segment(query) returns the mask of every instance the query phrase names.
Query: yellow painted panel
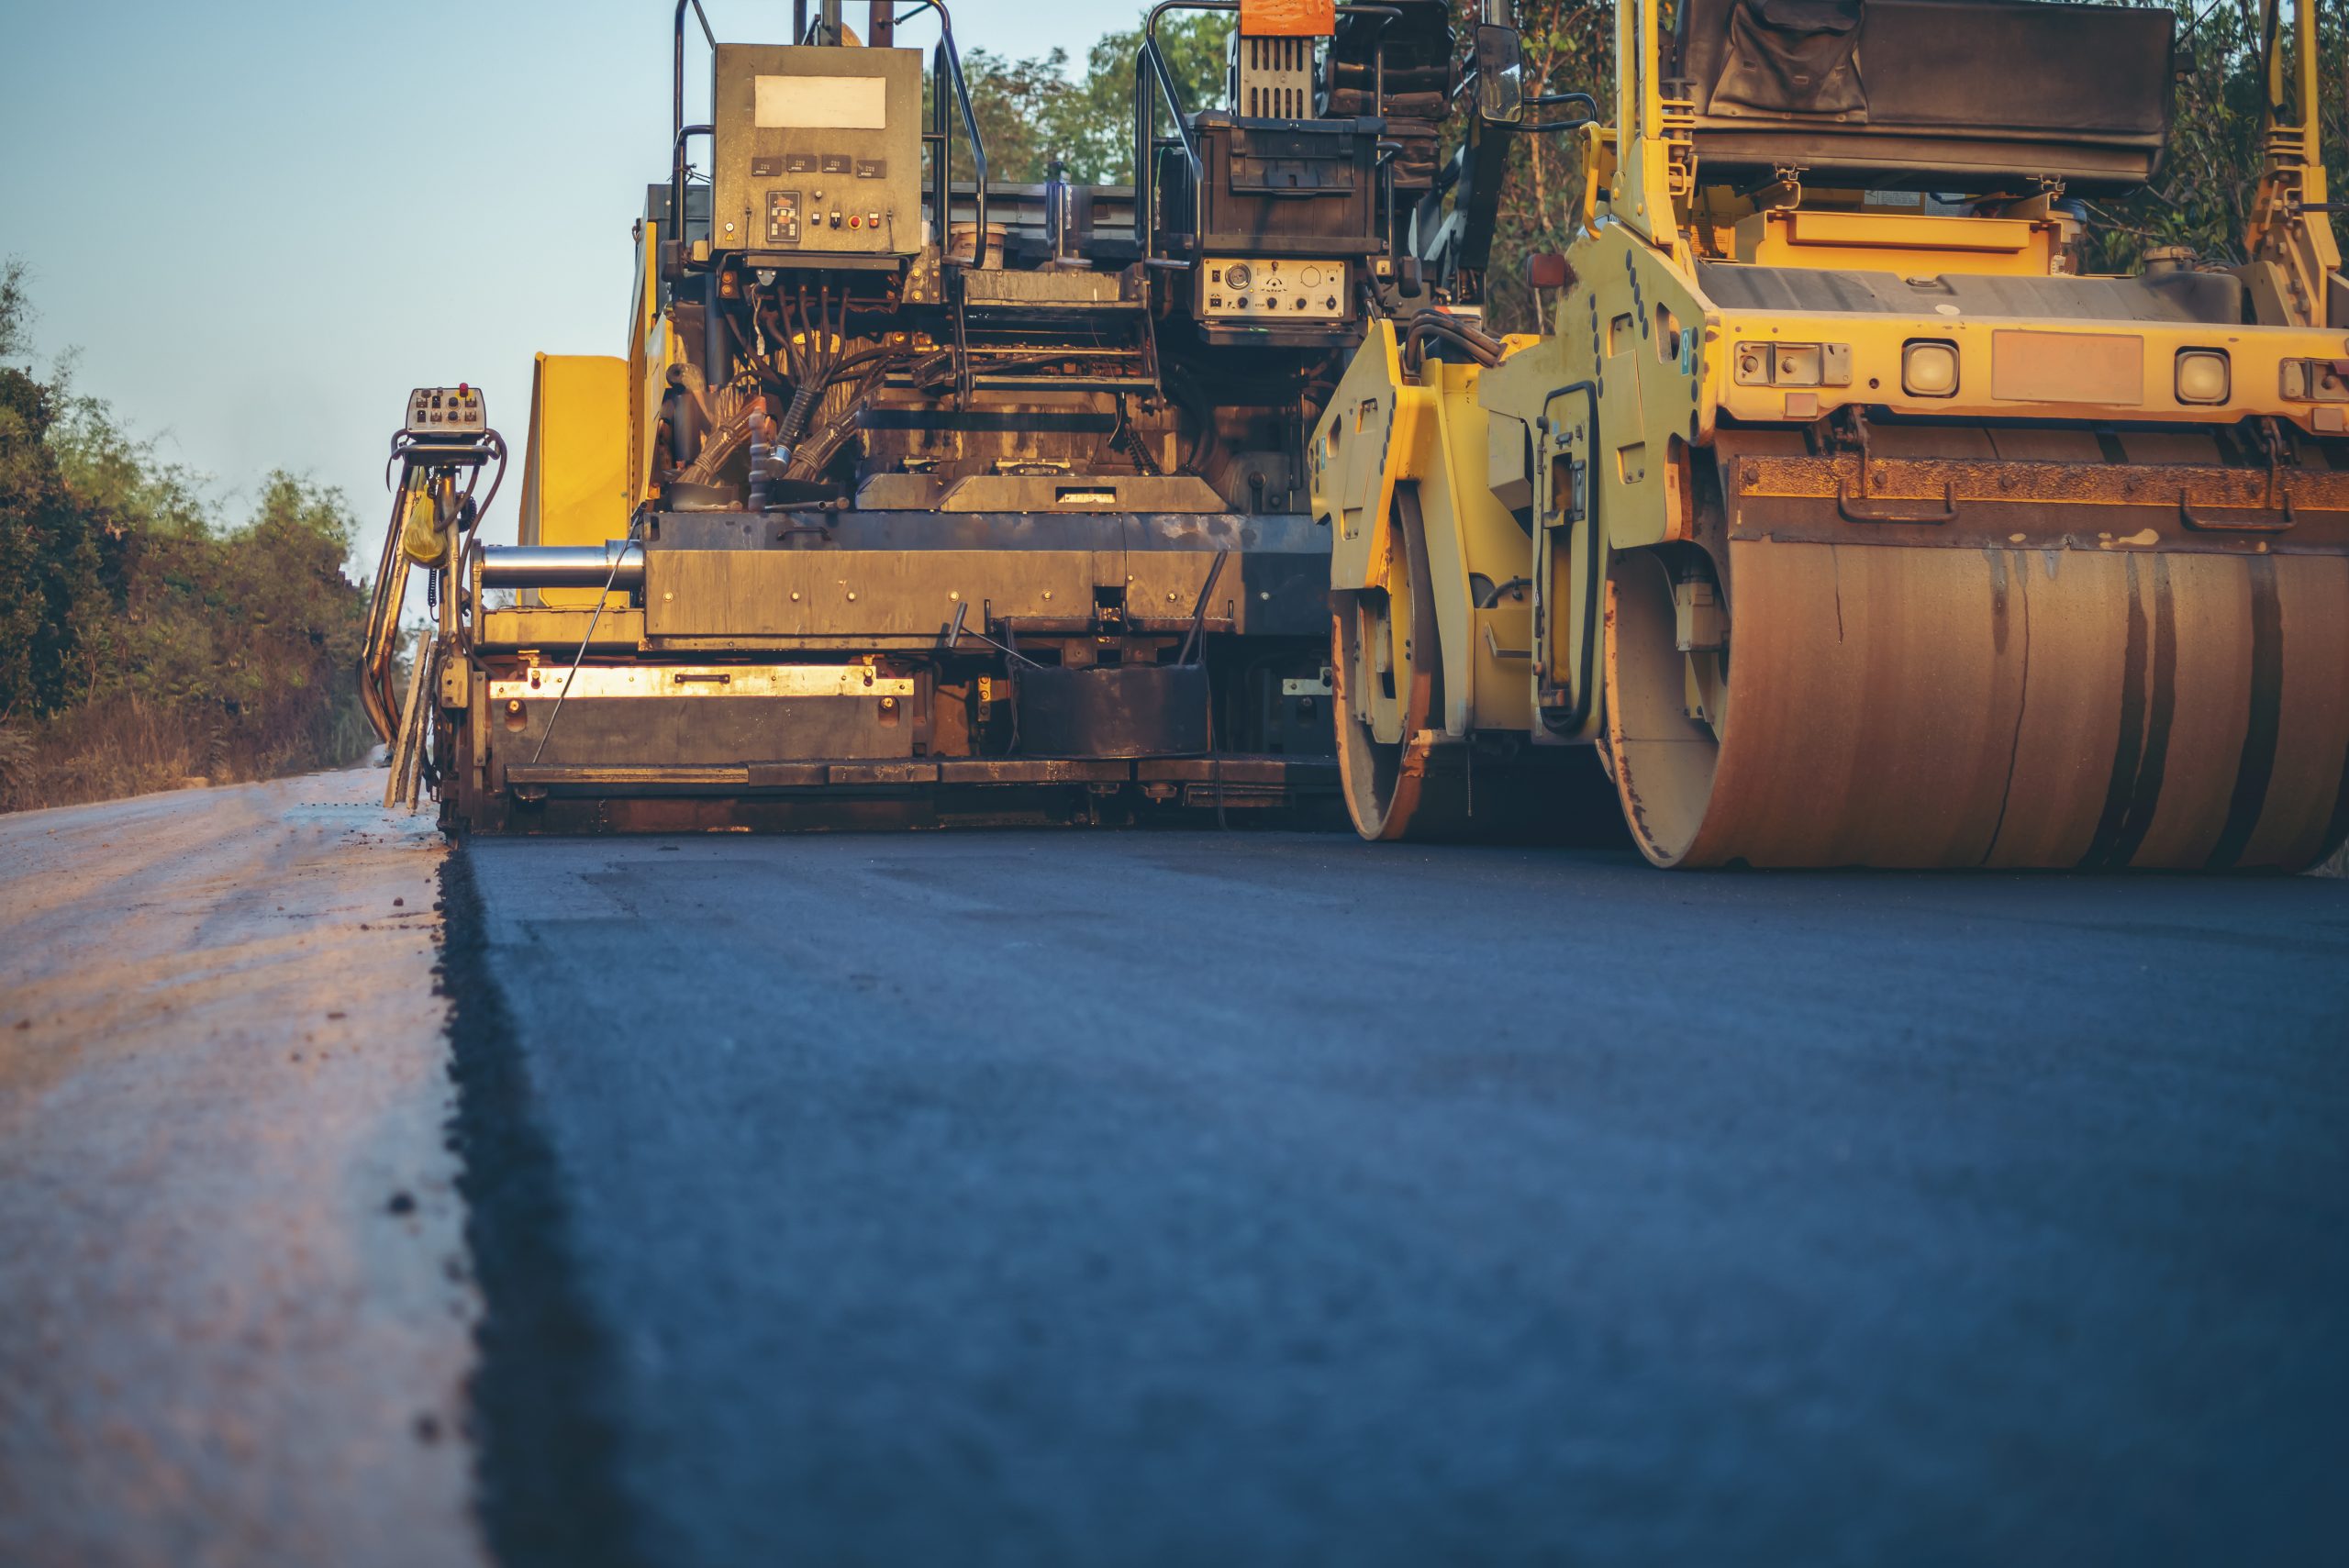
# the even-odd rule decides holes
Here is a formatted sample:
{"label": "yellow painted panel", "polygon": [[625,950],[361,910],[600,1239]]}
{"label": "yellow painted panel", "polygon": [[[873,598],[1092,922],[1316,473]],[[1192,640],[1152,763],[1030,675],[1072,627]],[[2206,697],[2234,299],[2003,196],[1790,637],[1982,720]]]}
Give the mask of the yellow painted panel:
{"label": "yellow painted panel", "polygon": [[631,509],[651,496],[655,433],[667,390],[667,373],[675,355],[673,334],[661,303],[660,258],[663,238],[657,223],[643,223],[637,261],[635,291],[629,325],[628,373],[632,388],[632,416],[629,431],[629,503]]}
{"label": "yellow painted panel", "polygon": [[[620,357],[537,355],[535,363],[530,426],[519,522],[519,542],[528,545],[597,545],[626,535],[629,514],[629,361]],[[597,594],[589,588],[541,590],[538,601],[553,608],[593,606]],[[624,608],[627,596],[615,593],[607,604]]]}
{"label": "yellow painted panel", "polygon": [[1941,216],[1795,210],[1784,214],[1788,241],[1795,245],[2015,253],[2023,252],[2035,239],[2033,225],[2024,220]]}
{"label": "yellow painted panel", "polygon": [[1760,265],[1895,272],[1909,275],[1924,272],[2043,276],[2053,272],[2054,225],[2020,220],[1898,213],[1772,209],[1741,218],[1734,228],[1737,260]]}

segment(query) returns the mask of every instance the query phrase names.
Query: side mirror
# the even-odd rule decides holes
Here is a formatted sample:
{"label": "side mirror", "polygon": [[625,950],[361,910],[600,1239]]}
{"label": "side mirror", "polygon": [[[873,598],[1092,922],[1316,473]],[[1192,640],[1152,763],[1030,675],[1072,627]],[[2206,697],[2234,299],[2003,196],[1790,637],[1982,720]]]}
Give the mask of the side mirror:
{"label": "side mirror", "polygon": [[1525,108],[1522,78],[1520,36],[1514,27],[1481,23],[1475,29],[1474,46],[1477,114],[1486,122],[1511,125],[1521,122]]}

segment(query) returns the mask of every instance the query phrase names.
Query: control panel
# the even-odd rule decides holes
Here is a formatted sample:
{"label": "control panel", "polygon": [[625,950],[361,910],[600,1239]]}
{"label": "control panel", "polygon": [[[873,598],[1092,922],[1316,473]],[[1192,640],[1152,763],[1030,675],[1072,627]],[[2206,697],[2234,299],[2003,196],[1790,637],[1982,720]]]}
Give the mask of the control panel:
{"label": "control panel", "polygon": [[1321,326],[1348,321],[1353,314],[1349,263],[1341,260],[1208,257],[1200,270],[1198,313],[1203,320],[1219,324],[1243,323]]}
{"label": "control panel", "polygon": [[415,388],[408,400],[406,430],[410,435],[467,438],[482,435],[488,430],[482,391],[465,383],[452,387]]}
{"label": "control panel", "polygon": [[900,258],[918,253],[923,239],[920,195],[922,55],[916,50],[727,44],[715,51],[712,248],[787,264],[794,259],[832,261],[846,256]]}

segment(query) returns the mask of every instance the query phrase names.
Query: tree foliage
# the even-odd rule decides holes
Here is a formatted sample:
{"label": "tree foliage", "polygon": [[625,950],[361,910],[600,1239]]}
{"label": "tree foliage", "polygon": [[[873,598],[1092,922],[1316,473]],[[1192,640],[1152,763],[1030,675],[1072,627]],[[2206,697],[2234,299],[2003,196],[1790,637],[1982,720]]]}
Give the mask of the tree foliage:
{"label": "tree foliage", "polygon": [[[196,476],[129,434],[104,401],[73,391],[63,371],[41,380],[30,369],[0,364],[0,804],[19,806],[95,796],[173,782],[183,775],[259,776],[350,760],[365,743],[354,674],[365,613],[362,591],[343,572],[356,528],[340,494],[281,472],[270,476],[247,519],[224,522]],[[0,272],[0,345],[15,354],[30,347],[22,266]]]}
{"label": "tree foliage", "polygon": [[[1070,179],[1086,183],[1120,184],[1130,183],[1136,64],[1142,40],[1140,28],[1108,32],[1088,50],[1082,75],[1073,74],[1067,51],[1056,49],[1042,56],[1014,60],[978,48],[962,56],[973,108],[987,153],[991,184],[1042,182],[1057,161]],[[1187,108],[1222,103],[1231,17],[1226,13],[1192,13],[1168,16],[1158,29],[1159,43]],[[971,169],[958,114],[955,117],[955,178],[969,179]],[[1163,130],[1169,119],[1161,105],[1158,121]]]}
{"label": "tree foliage", "polygon": [[[0,725],[18,716],[45,719],[84,697],[96,683],[93,664],[102,650],[121,565],[120,532],[104,508],[85,506],[68,488],[55,442],[60,415],[58,392],[16,365],[0,365]],[[10,261],[0,274],[0,352],[18,353],[28,346],[29,317],[21,262]]]}
{"label": "tree foliage", "polygon": [[[1525,263],[1529,255],[1564,250],[1572,240],[1580,195],[1581,142],[1572,132],[1520,136],[1511,150],[1487,272],[1486,308],[1497,329],[1518,332],[1536,330],[1540,306],[1527,282]],[[1519,0],[1526,93],[1534,95],[1584,91],[1597,98],[1601,122],[1612,120],[1615,98],[1615,13],[1612,4],[1552,0]],[[1471,36],[1477,9],[1475,0],[1457,0],[1455,28],[1464,39]]]}
{"label": "tree foliage", "polygon": [[[2128,271],[2153,247],[2184,246],[2210,262],[2234,263],[2243,261],[2243,241],[2261,160],[2260,139],[2265,83],[2257,53],[2259,6],[2253,0],[2137,0],[2176,12],[2180,71],[2166,154],[2157,176],[2146,188],[2119,200],[2090,205],[2097,225],[2089,258],[2099,270]],[[2349,52],[2349,34],[2337,6],[2319,9],[2320,138],[2329,156],[2337,156],[2349,132],[2349,102],[2342,92]]]}

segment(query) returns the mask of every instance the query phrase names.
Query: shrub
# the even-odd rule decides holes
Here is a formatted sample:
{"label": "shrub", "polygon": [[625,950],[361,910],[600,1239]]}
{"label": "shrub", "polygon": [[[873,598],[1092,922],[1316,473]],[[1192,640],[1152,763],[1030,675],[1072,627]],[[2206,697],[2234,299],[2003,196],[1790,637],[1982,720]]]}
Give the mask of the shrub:
{"label": "shrub", "polygon": [[[68,803],[205,780],[255,779],[352,761],[372,740],[358,703],[355,670],[363,627],[365,593],[344,573],[356,526],[340,495],[282,472],[270,475],[249,518],[226,524],[197,477],[130,436],[103,401],[73,393],[61,373],[41,382],[30,371],[0,365],[0,809]],[[0,269],[0,353],[27,348],[22,267]]]}

